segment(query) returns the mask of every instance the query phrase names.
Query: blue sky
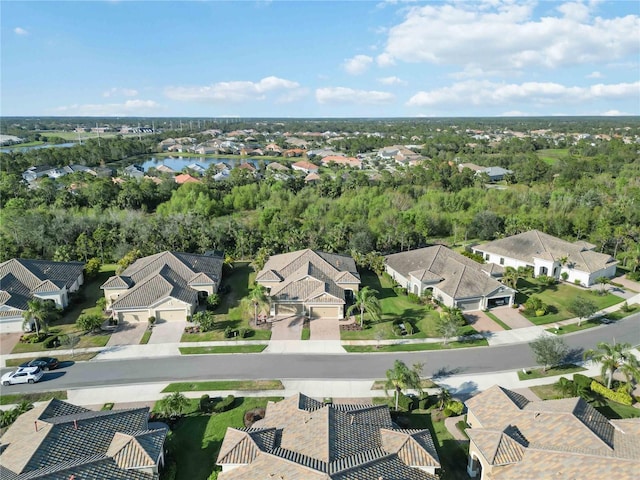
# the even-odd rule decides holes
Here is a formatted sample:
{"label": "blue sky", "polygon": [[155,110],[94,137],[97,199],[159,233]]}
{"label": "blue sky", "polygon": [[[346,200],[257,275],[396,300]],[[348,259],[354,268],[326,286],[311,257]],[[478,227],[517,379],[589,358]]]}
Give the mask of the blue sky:
{"label": "blue sky", "polygon": [[112,1],[80,2],[2,0],[0,22],[1,44],[0,111],[1,115],[257,117],[384,117],[562,115],[640,115],[640,2],[491,0],[479,1],[261,1]]}

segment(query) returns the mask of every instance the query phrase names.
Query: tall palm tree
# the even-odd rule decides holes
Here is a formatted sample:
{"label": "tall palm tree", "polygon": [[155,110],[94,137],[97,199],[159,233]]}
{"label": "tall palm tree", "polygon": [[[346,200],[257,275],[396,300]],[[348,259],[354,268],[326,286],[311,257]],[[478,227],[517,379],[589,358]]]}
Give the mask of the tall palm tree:
{"label": "tall palm tree", "polygon": [[392,369],[387,370],[386,374],[387,380],[385,384],[385,391],[388,395],[388,390],[394,389],[395,393],[395,410],[398,410],[398,406],[399,396],[404,389],[415,389],[422,393],[421,380],[420,376],[423,368],[423,364],[414,364],[412,368],[410,368],[403,362],[399,360],[395,360],[394,365]]}
{"label": "tall palm tree", "polygon": [[629,382],[632,378],[640,382],[640,365],[637,358],[630,352],[631,346],[629,343],[615,343],[611,344],[604,342],[597,343],[597,349],[593,349],[585,351],[584,358],[601,364],[601,374],[603,378],[607,377],[607,387],[611,389],[612,377],[617,370],[621,370]]}
{"label": "tall palm tree", "polygon": [[24,311],[23,316],[24,320],[23,325],[35,325],[36,333],[39,336],[41,327],[45,334],[48,330],[48,323],[55,318],[56,309],[51,302],[38,299],[34,299],[27,302],[27,310]]}
{"label": "tall palm tree", "polygon": [[369,313],[373,320],[377,320],[381,317],[382,310],[378,299],[375,295],[379,292],[378,291],[367,286],[365,286],[355,294],[354,300],[354,304],[347,309],[347,315],[351,315],[354,311],[358,310],[360,313],[360,327],[364,326],[363,325],[364,312]]}
{"label": "tall palm tree", "polygon": [[257,326],[258,312],[263,310],[269,307],[269,300],[266,293],[266,289],[263,285],[255,284],[253,288],[249,292],[248,298],[250,307],[253,307],[254,319],[254,324]]}

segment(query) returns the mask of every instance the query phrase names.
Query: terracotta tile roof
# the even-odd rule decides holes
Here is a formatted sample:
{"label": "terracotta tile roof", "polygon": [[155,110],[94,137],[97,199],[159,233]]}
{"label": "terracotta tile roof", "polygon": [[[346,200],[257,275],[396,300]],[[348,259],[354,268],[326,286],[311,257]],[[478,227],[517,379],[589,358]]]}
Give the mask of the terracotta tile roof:
{"label": "terracotta tile roof", "polygon": [[553,261],[557,261],[566,256],[569,263],[573,264],[575,269],[587,272],[595,272],[616,263],[615,259],[609,255],[593,251],[591,245],[584,242],[571,243],[537,230],[533,230],[487,243],[478,246],[473,249],[520,260],[532,264],[535,257]]}
{"label": "terracotta tile roof", "polygon": [[179,184],[192,183],[201,183],[201,180],[192,176],[188,174],[181,174],[174,177],[175,182]]}
{"label": "terracotta tile roof", "polygon": [[257,474],[289,472],[290,478],[320,478],[324,479],[379,478],[366,476],[357,476],[357,471],[386,472],[384,478],[431,479],[436,477],[414,467],[419,466],[439,467],[439,460],[428,430],[394,430],[388,407],[368,405],[325,405],[301,394],[268,405],[264,419],[255,423],[252,429],[228,429],[216,463],[223,465],[243,465],[220,475],[219,479],[253,479]]}

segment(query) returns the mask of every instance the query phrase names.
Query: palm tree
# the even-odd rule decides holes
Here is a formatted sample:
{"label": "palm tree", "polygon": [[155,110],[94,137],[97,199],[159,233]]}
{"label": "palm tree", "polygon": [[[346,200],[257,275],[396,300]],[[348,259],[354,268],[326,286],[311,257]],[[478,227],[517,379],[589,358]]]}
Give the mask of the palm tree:
{"label": "palm tree", "polygon": [[441,388],[438,394],[438,405],[440,410],[443,410],[447,403],[452,399],[451,394],[449,390],[445,388]]}
{"label": "palm tree", "polygon": [[189,401],[181,392],[175,392],[162,398],[159,402],[159,409],[162,414],[171,417],[175,417],[181,415],[186,409],[189,405]]}
{"label": "palm tree", "polygon": [[254,324],[257,326],[258,312],[263,310],[269,307],[269,301],[266,293],[266,289],[263,285],[255,284],[253,288],[250,290],[248,298],[249,304],[253,308],[254,318]]}
{"label": "palm tree", "polygon": [[601,364],[601,374],[603,378],[607,378],[607,387],[611,388],[612,379],[615,371],[619,370],[624,374],[627,381],[634,379],[640,382],[640,365],[637,358],[630,352],[631,346],[629,343],[614,343],[612,345],[605,342],[598,342],[596,350],[587,350],[584,354],[584,358]]}
{"label": "palm tree", "polygon": [[410,368],[403,362],[399,360],[395,360],[394,365],[392,369],[387,370],[386,374],[387,380],[385,384],[385,391],[388,396],[388,389],[395,389],[395,410],[398,410],[399,395],[403,392],[401,391],[408,388],[417,390],[421,393],[422,392],[420,376],[423,368],[423,364],[414,364],[412,368]]}
{"label": "palm tree", "polygon": [[38,299],[34,299],[27,302],[27,310],[24,311],[23,316],[24,320],[23,325],[34,325],[36,329],[36,334],[40,336],[40,328],[42,328],[45,333],[48,331],[48,323],[55,318],[56,311],[54,305],[49,301],[45,301]]}
{"label": "palm tree", "polygon": [[364,318],[364,312],[369,313],[373,320],[377,320],[380,318],[382,311],[379,301],[375,295],[378,291],[367,286],[365,286],[355,294],[354,300],[354,304],[347,309],[347,315],[351,315],[354,311],[359,310],[360,314],[360,326],[362,329]]}

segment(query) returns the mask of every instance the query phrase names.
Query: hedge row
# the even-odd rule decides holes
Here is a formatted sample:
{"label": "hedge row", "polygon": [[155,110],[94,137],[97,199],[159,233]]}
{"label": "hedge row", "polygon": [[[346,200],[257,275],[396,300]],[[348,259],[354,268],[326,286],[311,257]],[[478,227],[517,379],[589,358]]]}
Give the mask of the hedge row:
{"label": "hedge row", "polygon": [[604,397],[621,404],[631,406],[633,402],[632,397],[627,393],[622,391],[616,392],[593,380],[590,385],[590,389],[596,393],[603,395]]}

